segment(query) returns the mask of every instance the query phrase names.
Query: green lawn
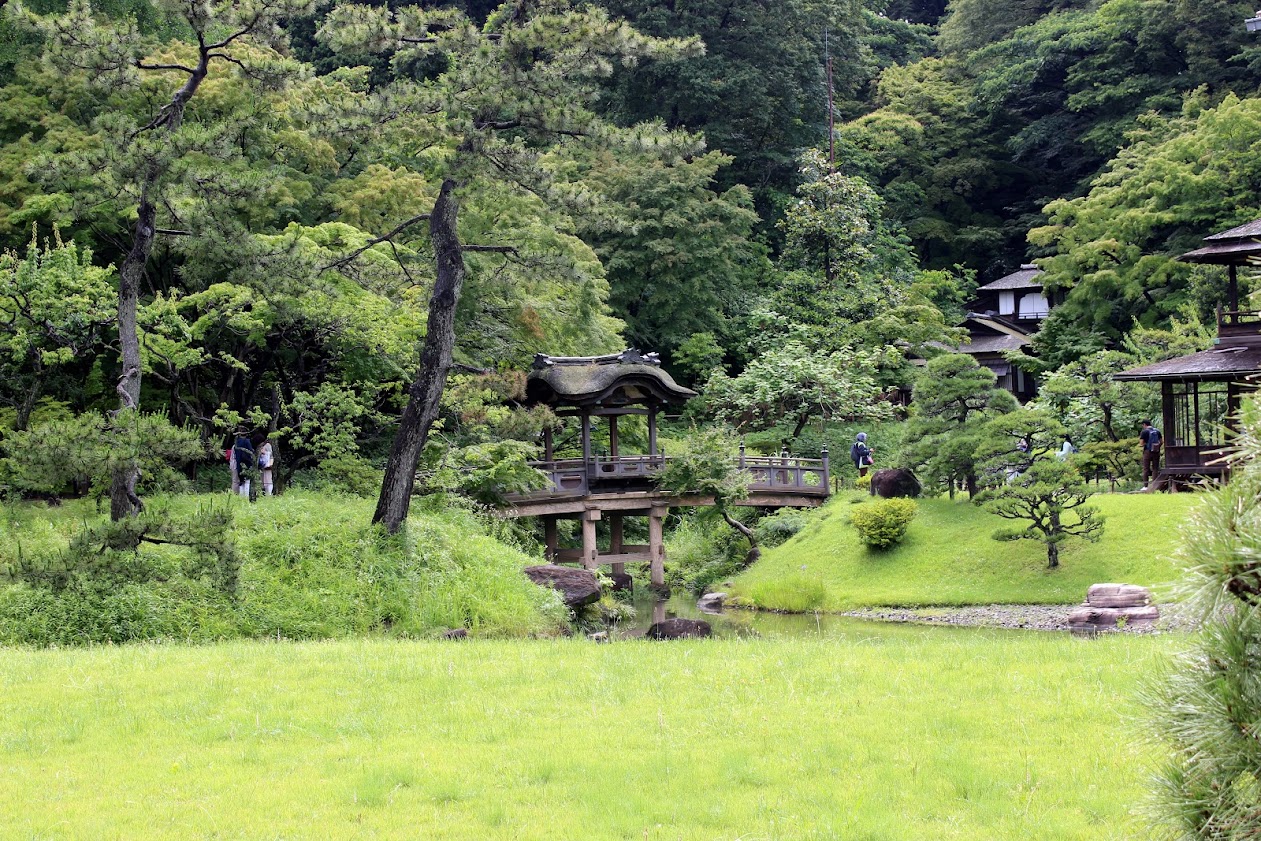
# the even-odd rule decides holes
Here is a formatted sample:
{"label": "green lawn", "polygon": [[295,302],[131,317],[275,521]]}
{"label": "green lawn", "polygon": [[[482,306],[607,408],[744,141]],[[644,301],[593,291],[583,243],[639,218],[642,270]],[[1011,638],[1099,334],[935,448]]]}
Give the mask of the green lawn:
{"label": "green lawn", "polygon": [[1098,839],[1147,837],[1132,815],[1156,752],[1134,737],[1134,682],[1177,644],[1175,639],[1119,635],[1087,641],[1064,635],[853,625],[822,638],[694,641],[681,643],[556,641],[231,643],[208,647],[144,646],[42,651],[0,650],[0,837],[26,839],[324,839],[333,838],[554,839]]}
{"label": "green lawn", "polygon": [[1045,546],[1033,541],[999,542],[990,537],[1005,522],[964,500],[920,499],[919,511],[902,543],[882,553],[862,546],[849,520],[851,494],[831,501],[803,531],[781,546],[767,551],[759,562],[735,580],[732,592],[766,609],[794,609],[816,607],[831,610],[873,605],[943,605],[997,603],[1073,603],[1083,601],[1088,585],[1101,582],[1135,583],[1159,588],[1178,577],[1173,560],[1180,525],[1199,497],[1195,494],[1100,494],[1093,501],[1108,519],[1102,541],[1093,544],[1074,539],[1062,547],[1060,569],[1046,570]]}

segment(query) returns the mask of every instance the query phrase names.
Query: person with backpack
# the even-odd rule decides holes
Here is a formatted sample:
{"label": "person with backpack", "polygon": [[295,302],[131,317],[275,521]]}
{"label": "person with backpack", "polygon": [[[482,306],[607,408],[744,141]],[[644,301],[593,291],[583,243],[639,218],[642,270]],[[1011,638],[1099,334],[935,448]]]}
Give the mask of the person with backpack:
{"label": "person with backpack", "polygon": [[255,451],[250,438],[244,429],[238,429],[232,451],[233,460],[235,464],[235,474],[238,484],[238,491],[241,496],[250,497],[251,480],[254,473],[255,463]]}
{"label": "person with backpack", "polygon": [[867,475],[869,466],[873,464],[872,454],[873,450],[867,444],[867,435],[861,432],[857,434],[855,443],[851,446],[851,459],[860,477]]}
{"label": "person with backpack", "polygon": [[1139,436],[1142,447],[1142,468],[1143,482],[1146,488],[1159,472],[1160,460],[1160,453],[1163,443],[1163,437],[1160,431],[1154,427],[1149,419],[1144,419],[1141,423],[1142,428]]}

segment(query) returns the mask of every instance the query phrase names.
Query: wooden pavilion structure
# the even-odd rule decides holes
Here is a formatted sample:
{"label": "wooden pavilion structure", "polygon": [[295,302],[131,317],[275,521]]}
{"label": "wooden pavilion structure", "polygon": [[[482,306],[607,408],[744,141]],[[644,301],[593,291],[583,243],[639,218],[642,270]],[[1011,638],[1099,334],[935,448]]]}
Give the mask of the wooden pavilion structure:
{"label": "wooden pavilion structure", "polygon": [[1024,403],[1036,396],[1037,386],[1035,378],[1007,361],[1005,353],[1027,348],[1036,332],[1049,314],[1051,306],[1040,279],[1043,271],[1034,264],[1022,264],[1018,270],[978,288],[962,326],[968,331],[969,341],[954,350],[973,356],[980,365],[990,368],[995,373],[997,386],[1010,392]]}
{"label": "wooden pavilion structure", "polygon": [[1238,267],[1261,264],[1261,219],[1205,238],[1205,247],[1181,255],[1181,261],[1228,267],[1227,303],[1217,307],[1217,337],[1212,348],[1201,352],[1132,369],[1116,375],[1116,380],[1160,382],[1162,397],[1162,429],[1165,441],[1164,462],[1155,483],[1173,485],[1197,476],[1222,477],[1228,468],[1222,462],[1226,433],[1237,416],[1241,396],[1256,390],[1261,373],[1261,313],[1241,310],[1238,283]]}
{"label": "wooden pavilion structure", "polygon": [[[537,516],[543,520],[548,559],[554,562],[579,562],[589,568],[610,563],[615,573],[624,572],[625,563],[650,563],[652,584],[664,584],[663,520],[670,507],[714,504],[711,497],[669,495],[657,489],[656,476],[669,459],[658,447],[657,422],[667,408],[680,406],[697,393],[678,385],[662,367],[656,354],[642,354],[633,349],[617,354],[588,357],[555,357],[538,354],[528,377],[525,404],[550,406],[559,418],[579,420],[580,457],[556,458],[555,430],[544,430],[544,460],[532,465],[549,476],[549,485],[540,491],[510,496],[505,517]],[[742,444],[739,466],[751,473],[750,495],[741,505],[776,507],[816,507],[828,497],[829,467],[826,451],[821,459],[745,456]],[[625,453],[619,431],[619,420],[632,415],[647,418],[647,453]],[[580,519],[582,526],[582,549],[563,549],[558,545],[558,519]],[[648,517],[648,545],[629,545],[624,542],[624,518],[635,516]],[[606,425],[607,449],[601,453],[595,445],[596,424]],[[608,522],[608,547],[604,551],[597,543],[597,522]]]}

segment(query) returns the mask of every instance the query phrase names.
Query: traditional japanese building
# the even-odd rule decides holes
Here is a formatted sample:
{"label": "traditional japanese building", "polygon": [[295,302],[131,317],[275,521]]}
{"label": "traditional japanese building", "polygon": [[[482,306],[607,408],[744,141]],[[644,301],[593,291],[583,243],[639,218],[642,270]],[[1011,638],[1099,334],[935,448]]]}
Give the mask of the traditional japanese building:
{"label": "traditional japanese building", "polygon": [[[712,498],[672,495],[657,489],[656,476],[669,460],[658,445],[658,421],[667,408],[680,407],[697,393],[678,385],[661,367],[657,355],[628,350],[624,353],[590,357],[537,356],[526,383],[526,405],[548,405],[562,421],[578,421],[576,454],[557,458],[558,429],[543,432],[544,460],[533,464],[550,478],[548,486],[536,492],[511,496],[504,514],[511,517],[536,516],[542,518],[549,560],[579,562],[589,568],[609,563],[617,573],[629,562],[649,562],[653,584],[664,583],[663,519],[671,506],[713,505]],[[739,465],[751,474],[750,496],[741,505],[815,507],[828,497],[829,465],[826,452],[822,459],[745,456],[742,446]],[[626,453],[619,421],[632,417],[645,417],[647,453]],[[557,520],[580,519],[583,544],[579,550],[559,547]],[[629,545],[624,542],[624,517],[648,517],[648,545]],[[608,522],[608,549],[598,546],[597,522]]]}
{"label": "traditional japanese building", "polygon": [[1206,246],[1182,255],[1179,260],[1228,267],[1227,302],[1217,308],[1217,337],[1209,350],[1128,370],[1116,375],[1116,380],[1160,382],[1162,397],[1163,464],[1158,481],[1171,484],[1198,476],[1221,477],[1228,469],[1221,463],[1227,433],[1237,413],[1241,397],[1257,388],[1261,367],[1261,313],[1241,309],[1238,284],[1238,267],[1261,264],[1261,219],[1205,238]]}
{"label": "traditional japanese building", "polygon": [[968,332],[971,341],[960,346],[957,351],[973,356],[982,365],[994,371],[998,386],[1009,391],[1023,402],[1036,395],[1037,384],[1033,376],[1017,368],[1006,360],[1005,353],[1025,349],[1051,310],[1050,304],[1039,278],[1043,273],[1035,264],[1023,264],[1019,270],[978,288],[963,326]]}

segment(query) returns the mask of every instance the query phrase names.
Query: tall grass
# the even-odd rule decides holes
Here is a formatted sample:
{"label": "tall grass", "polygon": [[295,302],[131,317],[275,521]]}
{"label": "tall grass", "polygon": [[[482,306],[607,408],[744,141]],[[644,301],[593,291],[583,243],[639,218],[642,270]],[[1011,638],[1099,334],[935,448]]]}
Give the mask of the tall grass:
{"label": "tall grass", "polygon": [[[491,537],[485,524],[469,512],[456,509],[417,511],[402,536],[391,537],[369,526],[370,502],[358,498],[295,492],[276,498],[264,498],[254,505],[236,499],[233,538],[243,559],[235,598],[208,582],[175,574],[110,590],[75,587],[60,594],[23,584],[0,584],[0,642],[41,645],[144,640],[214,641],[239,637],[305,639],[333,638],[369,633],[422,636],[457,626],[482,635],[554,634],[564,623],[565,611],[557,596],[530,583],[520,569],[534,561],[517,548]],[[100,516],[89,503],[76,502],[57,509],[7,505],[0,527],[0,567],[14,564],[18,551],[55,557],[78,528]],[[162,501],[176,513],[188,513],[199,500],[190,496]],[[143,545],[140,552],[160,553],[178,550]]]}
{"label": "tall grass", "polygon": [[1122,636],[1090,641],[1050,635],[854,626],[829,638],[595,645],[582,641],[232,643],[209,647],[137,646],[88,650],[0,651],[2,785],[0,789],[0,838],[150,838],[735,839],[1085,839],[1146,837],[1130,815],[1152,760],[1129,731],[1129,706],[1135,680],[1169,647],[1168,639]]}

